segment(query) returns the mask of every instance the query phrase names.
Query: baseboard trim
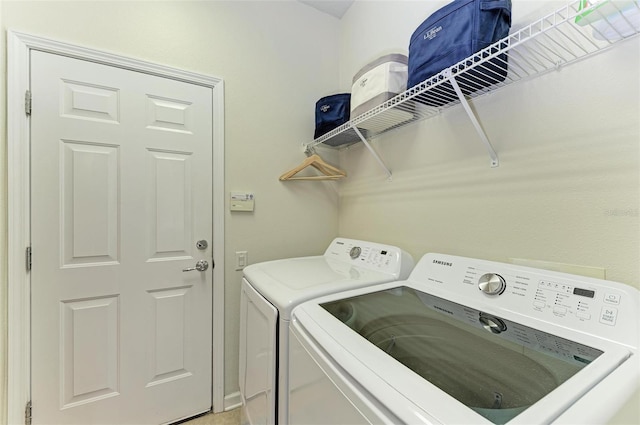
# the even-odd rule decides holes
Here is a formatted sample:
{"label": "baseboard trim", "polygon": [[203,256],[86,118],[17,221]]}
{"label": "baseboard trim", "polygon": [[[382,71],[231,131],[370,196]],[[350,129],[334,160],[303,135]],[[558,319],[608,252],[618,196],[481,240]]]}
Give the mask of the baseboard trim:
{"label": "baseboard trim", "polygon": [[241,400],[240,391],[225,395],[224,400],[224,411],[227,411],[235,409],[241,407],[242,403]]}

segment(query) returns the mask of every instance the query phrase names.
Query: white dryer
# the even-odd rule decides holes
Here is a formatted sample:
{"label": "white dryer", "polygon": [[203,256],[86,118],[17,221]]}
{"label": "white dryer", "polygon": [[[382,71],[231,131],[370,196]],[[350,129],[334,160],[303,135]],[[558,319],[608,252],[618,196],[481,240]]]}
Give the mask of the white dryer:
{"label": "white dryer", "polygon": [[[519,266],[439,254],[427,254],[418,263],[407,280],[333,294],[303,303],[294,309],[290,329],[290,351],[289,422],[309,424],[536,424],[559,423],[567,424],[606,423],[636,392],[640,383],[639,332],[640,297],[637,289],[624,284]],[[343,321],[342,311],[351,311],[352,319]]]}
{"label": "white dryer", "polygon": [[[243,424],[262,425],[279,423],[286,424],[288,376],[288,345],[290,314],[295,306],[307,300],[339,291],[407,278],[414,265],[412,257],[398,247],[364,241],[341,238],[335,238],[322,256],[299,257],[258,263],[245,267],[241,293],[239,380],[242,403],[241,420]],[[354,319],[352,312],[345,310],[341,314],[346,323]]]}

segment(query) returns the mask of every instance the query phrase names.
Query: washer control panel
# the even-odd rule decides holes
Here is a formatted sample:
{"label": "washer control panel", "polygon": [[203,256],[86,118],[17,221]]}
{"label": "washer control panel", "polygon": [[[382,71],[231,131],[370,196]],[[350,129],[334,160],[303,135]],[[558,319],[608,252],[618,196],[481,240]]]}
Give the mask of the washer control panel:
{"label": "washer control panel", "polygon": [[640,292],[636,288],[621,283],[510,264],[439,254],[428,254],[416,265],[409,280],[421,282],[428,287],[434,287],[433,294],[477,308],[483,311],[488,309],[497,316],[512,313],[533,317],[544,321],[623,342],[640,343]]}
{"label": "washer control panel", "polygon": [[534,310],[541,312],[549,311],[556,317],[560,318],[573,315],[580,320],[590,320],[594,319],[608,326],[615,326],[619,306],[623,298],[623,294],[612,289],[606,290],[587,285],[581,287],[557,280],[540,279],[537,283],[533,304]]}

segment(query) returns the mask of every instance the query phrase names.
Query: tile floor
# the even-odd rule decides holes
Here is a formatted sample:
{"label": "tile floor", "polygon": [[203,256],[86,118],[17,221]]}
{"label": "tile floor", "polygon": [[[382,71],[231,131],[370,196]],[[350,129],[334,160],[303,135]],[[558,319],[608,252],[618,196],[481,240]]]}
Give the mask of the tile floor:
{"label": "tile floor", "polygon": [[226,412],[218,413],[214,414],[210,413],[200,416],[188,421],[180,423],[180,425],[240,425],[240,409],[235,409]]}

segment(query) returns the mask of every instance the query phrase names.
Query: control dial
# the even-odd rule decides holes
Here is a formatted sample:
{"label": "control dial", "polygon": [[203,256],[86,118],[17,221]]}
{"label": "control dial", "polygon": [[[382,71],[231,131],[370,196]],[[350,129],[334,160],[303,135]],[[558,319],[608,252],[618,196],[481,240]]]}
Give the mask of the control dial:
{"label": "control dial", "polygon": [[351,259],[355,259],[359,257],[361,253],[361,248],[357,246],[353,246],[350,251],[350,255]]}
{"label": "control dial", "polygon": [[507,330],[507,327],[503,320],[497,317],[486,314],[481,312],[479,318],[479,320],[485,329],[495,334],[501,333]]}
{"label": "control dial", "polygon": [[478,288],[486,294],[489,295],[499,295],[503,293],[506,288],[506,283],[504,279],[499,275],[494,273],[487,273],[480,277],[478,284]]}

